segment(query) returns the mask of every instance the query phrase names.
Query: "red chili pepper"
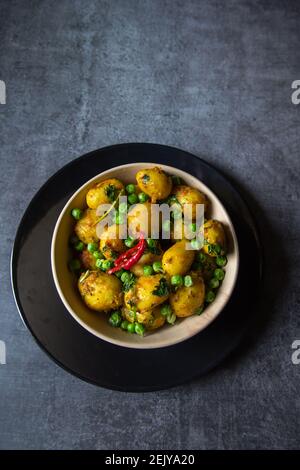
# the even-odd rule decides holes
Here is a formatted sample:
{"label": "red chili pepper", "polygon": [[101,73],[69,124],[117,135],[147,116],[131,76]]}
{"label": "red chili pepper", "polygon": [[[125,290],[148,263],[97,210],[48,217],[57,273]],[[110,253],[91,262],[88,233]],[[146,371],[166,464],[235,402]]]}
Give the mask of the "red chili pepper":
{"label": "red chili pepper", "polygon": [[114,262],[115,266],[108,271],[108,274],[112,274],[117,271],[121,270],[122,268],[125,269],[129,270],[141,257],[147,245],[145,240],[142,234],[141,233],[140,238],[140,239],[138,243],[135,247],[131,248],[124,253],[119,256]]}

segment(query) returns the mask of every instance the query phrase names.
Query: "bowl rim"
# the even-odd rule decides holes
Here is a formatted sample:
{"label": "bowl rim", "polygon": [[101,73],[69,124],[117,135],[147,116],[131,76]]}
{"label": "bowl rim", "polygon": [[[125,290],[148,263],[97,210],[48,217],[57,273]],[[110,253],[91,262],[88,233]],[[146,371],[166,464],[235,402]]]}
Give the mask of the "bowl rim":
{"label": "bowl rim", "polygon": [[[88,180],[77,189],[66,202],[59,215],[54,228],[51,241],[51,270],[56,289],[62,302],[75,321],[87,331],[100,339],[115,345],[132,349],[157,349],[174,345],[180,343],[189,339],[196,335],[206,328],[218,317],[229,301],[235,288],[239,270],[240,261],[238,240],[236,234],[234,226],[228,212],[219,198],[206,184],[193,175],[179,168],[173,167],[162,163],[146,162],[139,162],[129,163],[112,167],[99,173]],[[206,322],[197,329],[184,337],[177,338],[173,341],[169,340],[162,341],[159,345],[155,344],[131,343],[110,337],[96,330],[85,323],[75,312],[65,297],[60,285],[57,274],[55,259],[55,252],[57,236],[61,221],[65,215],[67,209],[71,203],[84,188],[91,185],[95,181],[109,173],[113,170],[123,169],[125,167],[134,167],[137,165],[144,165],[149,168],[153,166],[165,168],[168,172],[175,170],[192,178],[200,182],[216,199],[230,222],[230,229],[234,244],[235,249],[236,265],[234,276],[229,294],[215,314],[208,318]]]}

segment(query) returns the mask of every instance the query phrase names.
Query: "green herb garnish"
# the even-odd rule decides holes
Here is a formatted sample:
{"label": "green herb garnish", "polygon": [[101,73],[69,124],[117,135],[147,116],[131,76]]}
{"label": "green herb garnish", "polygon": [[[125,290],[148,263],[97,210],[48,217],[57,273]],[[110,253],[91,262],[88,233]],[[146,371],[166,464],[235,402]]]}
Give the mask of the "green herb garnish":
{"label": "green herb garnish", "polygon": [[[136,277],[134,274],[127,271],[125,271],[121,277],[121,281],[123,282],[123,292],[127,292],[132,288],[136,281]],[[125,275],[126,272],[126,277]]]}
{"label": "green herb garnish", "polygon": [[156,287],[153,291],[152,294],[158,296],[167,296],[169,293],[169,287],[166,279],[165,278],[161,278],[158,285]]}
{"label": "green herb garnish", "polygon": [[105,189],[105,193],[107,196],[110,202],[116,201],[115,200],[117,196],[117,189],[113,184],[109,184]]}

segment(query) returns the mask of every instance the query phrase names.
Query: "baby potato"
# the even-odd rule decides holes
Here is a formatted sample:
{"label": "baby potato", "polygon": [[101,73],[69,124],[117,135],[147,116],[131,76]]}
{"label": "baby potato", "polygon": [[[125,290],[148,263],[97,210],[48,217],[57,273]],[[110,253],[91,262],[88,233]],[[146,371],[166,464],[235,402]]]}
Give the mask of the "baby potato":
{"label": "baby potato", "polygon": [[177,317],[187,317],[193,315],[199,307],[203,305],[205,297],[205,286],[204,281],[202,277],[195,273],[191,272],[190,274],[193,281],[193,285],[189,287],[181,286],[183,287],[178,288],[176,292],[171,294],[169,298],[169,301],[172,308]]}
{"label": "baby potato", "polygon": [[92,209],[96,209],[101,204],[109,204],[113,202],[117,197],[119,193],[124,187],[123,183],[119,179],[112,178],[101,182],[97,183],[87,192],[86,196],[86,200],[88,207]]}
{"label": "baby potato", "polygon": [[182,275],[186,274],[189,270],[194,260],[195,254],[194,250],[186,250],[187,240],[183,239],[170,247],[164,254],[162,258],[162,266],[164,271],[170,276],[177,274]]}
{"label": "baby potato", "polygon": [[122,313],[123,316],[128,322],[133,323],[136,321],[143,324],[148,330],[153,330],[158,328],[164,325],[165,321],[165,317],[160,313],[160,305],[153,310],[142,312],[135,312],[126,308],[123,308]]}
{"label": "baby potato", "polygon": [[136,175],[137,184],[142,191],[151,197],[152,204],[159,200],[164,199],[168,197],[171,191],[172,187],[172,179],[164,173],[162,169],[158,167],[148,169],[140,170]]}
{"label": "baby potato", "polygon": [[222,223],[216,220],[210,219],[204,224],[203,229],[204,235],[204,239],[206,242],[203,247],[204,252],[212,256],[217,256],[217,254],[210,250],[209,245],[215,245],[217,244],[221,246],[221,248],[225,248],[226,244],[226,238],[224,229]]}
{"label": "baby potato", "polygon": [[149,201],[144,203],[140,203],[133,206],[129,209],[127,217],[128,229],[129,234],[133,236],[142,231],[147,237],[151,230],[151,204]]}
{"label": "baby potato", "polygon": [[145,252],[142,256],[137,263],[132,266],[130,270],[132,272],[137,276],[143,276],[144,274],[143,269],[145,265],[151,265],[156,261],[160,261],[161,259],[161,255],[156,255],[150,252]]}
{"label": "baby potato", "polygon": [[153,294],[160,287],[165,287],[166,280],[163,275],[158,274],[150,276],[142,276],[138,277],[132,289],[125,293],[124,301],[126,306],[129,311],[134,307],[141,313],[154,309],[158,305],[164,302],[168,297],[168,290],[160,288],[160,294],[164,295]]}
{"label": "baby potato", "polygon": [[79,257],[81,261],[82,266],[87,270],[87,269],[91,270],[95,270],[96,268],[96,260],[92,253],[91,253],[86,249],[85,249],[80,253]]}
{"label": "baby potato", "polygon": [[96,228],[98,217],[95,210],[91,209],[86,209],[83,214],[82,218],[79,220],[77,222],[74,229],[76,234],[81,241],[86,244],[99,241],[96,232]]}
{"label": "baby potato", "polygon": [[101,271],[91,271],[88,275],[84,274],[81,276],[78,282],[78,289],[86,305],[92,310],[105,312],[110,310],[119,308],[123,304],[122,284],[116,276],[110,275]]}
{"label": "baby potato", "polygon": [[108,227],[104,231],[101,235],[100,242],[100,249],[106,259],[114,259],[116,255],[125,251],[126,247],[124,243],[124,240],[119,238],[121,232],[127,228],[122,225],[117,225],[115,224]]}
{"label": "baby potato", "polygon": [[148,315],[143,322],[143,323],[148,331],[151,331],[159,328],[163,326],[165,322],[165,318],[160,312],[160,306],[158,306],[151,313],[150,311]]}
{"label": "baby potato", "polygon": [[194,220],[196,217],[196,204],[204,204],[204,211],[208,210],[207,209],[208,203],[206,196],[201,192],[197,189],[184,185],[175,186],[172,192],[176,197],[177,201],[181,204],[182,208],[186,204],[192,204],[192,219]]}

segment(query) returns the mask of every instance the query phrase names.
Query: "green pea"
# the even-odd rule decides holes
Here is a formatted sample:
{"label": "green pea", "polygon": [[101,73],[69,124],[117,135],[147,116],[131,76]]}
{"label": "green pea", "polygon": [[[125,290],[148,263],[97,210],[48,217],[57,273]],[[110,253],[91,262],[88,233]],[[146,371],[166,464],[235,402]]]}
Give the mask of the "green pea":
{"label": "green pea", "polygon": [[123,320],[121,323],[121,326],[120,324],[121,329],[126,330],[128,329],[129,322],[127,320]]}
{"label": "green pea", "polygon": [[76,272],[80,270],[81,266],[81,264],[79,260],[77,259],[72,259],[69,263],[69,268],[72,272]]}
{"label": "green pea", "polygon": [[153,269],[151,265],[145,265],[143,268],[143,272],[145,276],[149,276],[153,274]]}
{"label": "green pea", "polygon": [[172,216],[174,220],[177,220],[182,218],[182,210],[180,209],[175,209],[175,210],[171,212]]}
{"label": "green pea", "polygon": [[166,318],[167,322],[168,323],[172,325],[175,323],[176,319],[176,315],[173,311],[170,315],[169,313]]}
{"label": "green pea", "polygon": [[146,202],[149,198],[149,197],[146,193],[142,192],[138,194],[138,198],[140,203],[142,203]]}
{"label": "green pea", "polygon": [[118,208],[119,212],[119,213],[123,214],[127,212],[128,206],[126,202],[121,202],[123,203],[120,203]]}
{"label": "green pea", "polygon": [[71,214],[75,220],[80,220],[82,218],[83,212],[82,210],[78,208],[74,208],[71,212]]}
{"label": "green pea", "polygon": [[88,251],[92,253],[98,250],[98,244],[93,242],[92,243],[88,243],[87,248]]}
{"label": "green pea", "polygon": [[116,276],[116,277],[121,278],[123,273],[126,271],[122,268],[123,269],[121,269],[113,274],[117,275]]}
{"label": "green pea", "polygon": [[121,315],[119,311],[116,311],[112,313],[109,318],[109,322],[111,326],[116,327],[120,326],[122,319]]}
{"label": "green pea", "polygon": [[225,271],[223,269],[219,268],[218,268],[214,270],[214,276],[217,280],[222,281],[224,279],[225,275]]}
{"label": "green pea", "polygon": [[129,248],[133,247],[135,243],[135,239],[134,239],[130,237],[128,237],[124,242],[127,247]]}
{"label": "green pea", "polygon": [[184,278],[184,285],[185,287],[189,287],[193,285],[193,281],[191,276],[190,275],[186,275]]}
{"label": "green pea", "polygon": [[124,283],[129,281],[130,277],[130,273],[127,271],[125,271],[121,276],[121,281]]}
{"label": "green pea", "polygon": [[124,224],[124,218],[123,213],[122,215],[119,211],[115,211],[113,215],[113,222],[118,225],[122,224],[123,222]]}
{"label": "green pea", "polygon": [[135,194],[129,194],[128,198],[128,202],[132,205],[137,203],[138,201],[138,196]]}
{"label": "green pea", "polygon": [[169,220],[165,220],[162,225],[162,227],[163,231],[167,232],[170,231],[171,226],[171,222]]}
{"label": "green pea", "polygon": [[204,305],[202,305],[202,306],[196,309],[194,313],[198,315],[199,315],[203,312],[204,308]]}
{"label": "green pea", "polygon": [[113,267],[113,262],[109,260],[102,260],[101,270],[106,271]]}
{"label": "green pea", "polygon": [[191,240],[191,247],[195,250],[199,250],[201,249],[201,245],[200,241],[195,238],[196,239]]}
{"label": "green pea", "polygon": [[170,305],[168,304],[166,304],[162,306],[160,310],[161,315],[166,316],[171,314],[172,313],[172,309]]}
{"label": "green pea", "polygon": [[135,328],[135,333],[141,336],[143,336],[145,332],[145,328],[143,324],[135,322],[137,323],[134,324]]}
{"label": "green pea", "polygon": [[217,289],[219,286],[220,285],[220,281],[216,278],[212,278],[209,283],[209,286],[213,289]]}
{"label": "green pea", "polygon": [[148,239],[147,240],[147,244],[149,247],[150,248],[154,248],[158,245],[157,244],[156,240],[150,238]]}
{"label": "green pea", "polygon": [[104,257],[101,251],[97,250],[93,252],[93,255],[95,259],[103,259]]}
{"label": "green pea", "polygon": [[179,286],[183,285],[183,277],[180,275],[173,275],[171,278],[171,284],[175,286]]}
{"label": "green pea", "polygon": [[180,177],[178,176],[172,175],[172,181],[174,186],[179,185],[183,184],[182,183],[182,181]]}
{"label": "green pea", "polygon": [[136,189],[135,185],[133,184],[128,184],[125,189],[127,190],[125,191],[129,194],[131,194],[135,193]]}
{"label": "green pea", "polygon": [[76,235],[72,235],[69,240],[70,245],[74,245],[73,246],[77,244],[80,240],[79,239]]}
{"label": "green pea", "polygon": [[155,273],[161,273],[163,272],[162,263],[159,261],[155,261],[152,266]]}
{"label": "green pea", "polygon": [[227,258],[224,254],[224,256],[217,256],[216,261],[217,266],[222,267],[224,267],[227,263]]}
{"label": "green pea", "polygon": [[83,251],[83,250],[85,246],[83,242],[80,241],[74,246],[75,250],[80,252]]}
{"label": "green pea", "polygon": [[133,323],[128,323],[127,330],[129,333],[135,333],[135,324]]}
{"label": "green pea", "polygon": [[196,232],[197,228],[197,227],[196,223],[191,223],[190,225],[190,229],[192,232]]}
{"label": "green pea", "polygon": [[197,253],[198,260],[202,263],[205,263],[206,261],[206,256],[203,252],[199,251],[201,252]]}
{"label": "green pea", "polygon": [[170,206],[171,205],[175,203],[177,203],[178,205],[178,203],[177,199],[175,195],[170,195],[167,200],[167,202]]}
{"label": "green pea", "polygon": [[96,259],[96,260],[95,264],[98,269],[102,269],[102,264],[104,260],[102,259]]}
{"label": "green pea", "polygon": [[215,299],[215,293],[212,291],[208,291],[206,294],[205,299],[207,303],[212,303]]}

